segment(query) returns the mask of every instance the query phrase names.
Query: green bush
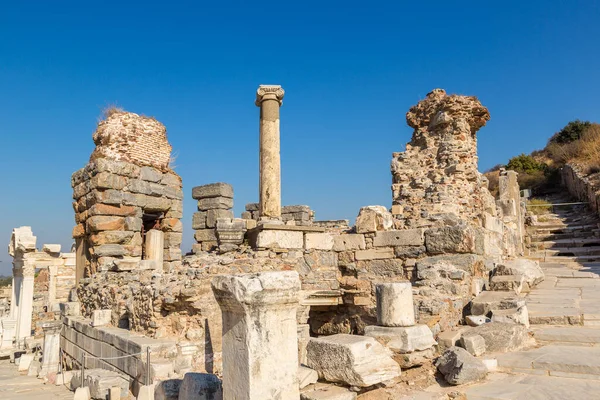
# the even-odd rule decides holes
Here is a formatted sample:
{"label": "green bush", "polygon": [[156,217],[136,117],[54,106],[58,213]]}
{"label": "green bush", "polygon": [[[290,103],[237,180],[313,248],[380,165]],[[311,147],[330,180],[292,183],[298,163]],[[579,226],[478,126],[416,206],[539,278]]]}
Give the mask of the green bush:
{"label": "green bush", "polygon": [[565,144],[573,142],[580,139],[582,136],[583,132],[591,126],[591,123],[588,121],[584,121],[576,120],[570,122],[563,128],[552,136],[549,141],[549,144],[554,143],[561,144]]}
{"label": "green bush", "polygon": [[507,165],[507,170],[513,170],[519,173],[535,174],[535,173],[540,171],[542,172],[546,170],[546,164],[537,161],[530,155],[521,154],[510,159]]}

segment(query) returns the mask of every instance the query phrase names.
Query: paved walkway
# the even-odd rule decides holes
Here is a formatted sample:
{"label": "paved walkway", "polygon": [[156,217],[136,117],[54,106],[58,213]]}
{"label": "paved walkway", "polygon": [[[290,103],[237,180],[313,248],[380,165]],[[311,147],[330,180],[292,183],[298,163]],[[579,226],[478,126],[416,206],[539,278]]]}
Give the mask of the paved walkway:
{"label": "paved walkway", "polygon": [[10,363],[8,359],[0,360],[0,399],[5,400],[73,400],[73,393],[63,386],[44,384],[42,380],[28,376],[24,373],[19,373],[15,365]]}
{"label": "paved walkway", "polygon": [[598,216],[579,208],[559,212],[545,216],[532,230],[532,258],[539,260],[546,279],[526,296],[532,331],[539,347],[524,351],[502,354],[497,356],[499,370],[509,374],[496,381],[474,386],[466,390],[468,400],[499,400],[518,399],[536,400],[600,399],[600,275],[600,233]]}

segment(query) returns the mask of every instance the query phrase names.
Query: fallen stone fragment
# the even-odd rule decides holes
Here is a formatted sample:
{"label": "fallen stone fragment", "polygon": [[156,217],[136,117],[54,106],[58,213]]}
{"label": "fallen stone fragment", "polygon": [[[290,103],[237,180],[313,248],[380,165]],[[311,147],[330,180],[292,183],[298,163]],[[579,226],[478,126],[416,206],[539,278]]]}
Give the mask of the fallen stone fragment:
{"label": "fallen stone fragment", "polygon": [[204,373],[186,373],[185,375],[179,391],[179,400],[222,400],[222,382],[216,375]]}
{"label": "fallen stone fragment", "polygon": [[525,346],[529,338],[526,326],[511,323],[491,322],[475,328],[473,328],[463,334],[463,338],[470,335],[480,335],[485,341],[486,351],[491,352],[506,352],[518,350]]}
{"label": "fallen stone fragment", "polygon": [[421,351],[415,351],[411,353],[403,354],[395,354],[393,358],[399,364],[402,369],[412,368],[418,366],[420,366],[435,358],[437,352],[432,348]]}
{"label": "fallen stone fragment", "polygon": [[516,259],[514,260],[509,260],[497,265],[493,275],[520,275],[524,277],[524,281],[527,285],[529,289],[544,281],[544,273],[540,266],[538,261],[526,259]]}
{"label": "fallen stone fragment", "polygon": [[365,336],[372,337],[392,351],[400,353],[410,353],[414,351],[420,351],[428,349],[437,344],[433,337],[431,330],[427,325],[417,325],[408,327],[393,327],[371,326],[365,327]]}
{"label": "fallen stone fragment", "polygon": [[305,387],[318,381],[318,373],[314,370],[305,366],[299,365],[298,372],[299,386],[301,390]]}
{"label": "fallen stone fragment", "polygon": [[496,275],[491,278],[490,283],[490,289],[494,291],[511,291],[518,295],[523,291],[528,291],[524,288],[525,278],[521,275]]}
{"label": "fallen stone fragment", "polygon": [[529,315],[527,305],[520,306],[522,307],[502,310],[492,310],[492,316],[491,321],[495,322],[510,323],[519,324],[529,328],[530,325],[529,320]]}
{"label": "fallen stone fragment", "polygon": [[347,384],[348,386],[367,387],[398,377],[401,373],[399,365],[392,359],[391,352],[371,337],[358,336],[343,334],[317,338],[311,338],[307,347],[307,362],[309,367],[317,371],[320,378],[330,382]]}
{"label": "fallen stone fragment", "polygon": [[485,353],[486,347],[485,341],[483,337],[479,335],[470,335],[468,336],[463,336],[460,341],[461,347],[468,351],[471,355],[475,356],[479,356]]}
{"label": "fallen stone fragment", "polygon": [[487,374],[487,369],[485,365],[470,354],[464,349],[457,347],[451,347],[444,352],[438,359],[435,364],[439,371],[443,374],[445,379],[449,384],[458,385],[475,382],[485,378]]}
{"label": "fallen stone fragment", "polygon": [[356,233],[367,233],[381,231],[387,231],[393,228],[393,215],[383,206],[367,206],[360,209],[356,222]]}

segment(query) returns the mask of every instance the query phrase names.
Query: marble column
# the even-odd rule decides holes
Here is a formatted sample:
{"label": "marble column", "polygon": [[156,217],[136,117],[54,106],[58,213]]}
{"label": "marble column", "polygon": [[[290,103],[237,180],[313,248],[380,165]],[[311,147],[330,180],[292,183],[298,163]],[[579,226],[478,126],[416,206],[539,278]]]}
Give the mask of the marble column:
{"label": "marble column", "polygon": [[20,268],[13,268],[12,293],[10,309],[10,317],[16,320],[18,313],[19,300],[20,296],[20,292],[22,284],[22,276]]}
{"label": "marble column", "polygon": [[49,281],[48,284],[48,311],[51,311],[53,306],[56,302],[57,290],[57,282],[58,266],[54,265],[50,265],[48,268]]}
{"label": "marble column", "polygon": [[399,282],[397,283],[385,283],[376,285],[377,317],[378,325],[390,327],[406,327],[415,325],[415,318],[413,297],[412,290],[412,286],[410,282]]}
{"label": "marble column", "polygon": [[156,229],[152,229],[146,233],[144,254],[145,254],[145,259],[153,261],[156,263],[155,268],[162,268],[163,263],[164,247],[164,232]]}
{"label": "marble column", "polygon": [[260,142],[259,147],[260,151],[259,174],[260,178],[259,185],[260,197],[259,195],[260,213],[262,220],[281,220],[281,179],[280,156],[280,108],[284,95],[284,91],[280,85],[260,85],[257,91],[257,96],[255,104],[260,108]]}
{"label": "marble column", "polygon": [[60,335],[62,327],[62,321],[50,321],[42,324],[44,335],[42,365],[41,370],[38,376],[43,377],[51,373],[58,372],[60,359]]}
{"label": "marble column", "polygon": [[222,313],[223,400],[245,400],[266,399],[299,400],[298,367],[298,348],[296,314],[299,301],[300,282],[298,273],[293,271],[267,272],[253,274],[229,275],[215,277],[212,282],[212,288]]}
{"label": "marble column", "polygon": [[33,307],[34,283],[34,273],[35,271],[33,267],[25,265],[22,270],[23,278],[19,299],[19,303],[16,335],[17,345],[21,343],[26,338],[31,336]]}

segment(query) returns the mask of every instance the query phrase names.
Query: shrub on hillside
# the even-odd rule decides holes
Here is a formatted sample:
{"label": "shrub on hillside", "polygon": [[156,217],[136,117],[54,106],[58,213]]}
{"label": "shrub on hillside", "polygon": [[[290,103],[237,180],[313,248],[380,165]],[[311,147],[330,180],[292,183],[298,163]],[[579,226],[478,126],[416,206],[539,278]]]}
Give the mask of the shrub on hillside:
{"label": "shrub on hillside", "polygon": [[546,170],[546,166],[544,163],[538,162],[535,158],[530,155],[521,154],[510,159],[507,165],[507,170],[513,170],[520,173],[534,174],[538,172],[542,172],[542,173]]}
{"label": "shrub on hillside", "polygon": [[563,128],[552,136],[549,141],[549,144],[554,143],[561,144],[565,144],[573,142],[580,139],[582,136],[584,131],[592,125],[589,121],[584,121],[576,120],[570,122]]}

